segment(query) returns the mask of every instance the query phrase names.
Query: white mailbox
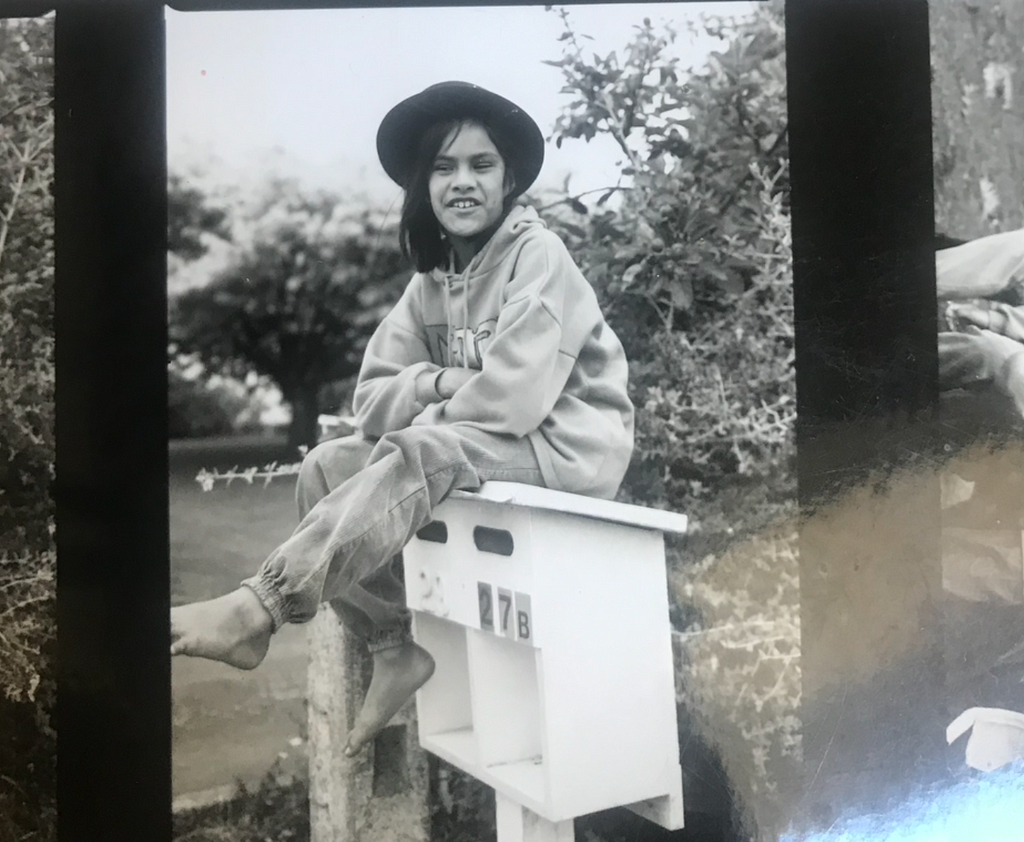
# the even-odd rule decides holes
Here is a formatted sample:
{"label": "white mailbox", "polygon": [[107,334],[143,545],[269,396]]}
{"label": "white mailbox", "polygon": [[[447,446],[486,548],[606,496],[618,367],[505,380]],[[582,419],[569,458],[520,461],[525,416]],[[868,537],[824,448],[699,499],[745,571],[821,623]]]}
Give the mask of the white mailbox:
{"label": "white mailbox", "polygon": [[432,521],[404,549],[406,588],[415,639],[435,657],[436,673],[416,695],[421,746],[494,788],[497,798],[499,839],[572,839],[573,817],[624,805],[670,829],[682,827],[683,809],[663,532],[686,532],[685,516],[511,483],[490,482],[475,493],[456,492],[435,509]]}

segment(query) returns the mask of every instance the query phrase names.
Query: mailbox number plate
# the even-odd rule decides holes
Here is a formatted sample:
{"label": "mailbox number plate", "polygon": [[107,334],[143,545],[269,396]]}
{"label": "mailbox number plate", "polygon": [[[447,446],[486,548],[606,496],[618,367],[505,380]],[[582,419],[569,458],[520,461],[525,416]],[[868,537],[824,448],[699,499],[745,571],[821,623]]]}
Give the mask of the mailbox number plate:
{"label": "mailbox number plate", "polygon": [[528,594],[513,591],[484,582],[478,582],[478,597],[480,626],[483,630],[495,632],[511,639],[526,643],[533,643],[533,625],[531,599]]}
{"label": "mailbox number plate", "polygon": [[494,631],[494,610],[493,589],[490,583],[478,582],[478,597],[481,629],[489,631]]}
{"label": "mailbox number plate", "polygon": [[514,622],[510,622],[512,619],[513,596],[511,591],[498,587],[498,619],[500,631],[504,636],[514,639]]}
{"label": "mailbox number plate", "polygon": [[533,625],[531,606],[531,601],[529,595],[517,592],[515,595],[515,635],[517,640],[528,643],[532,643],[533,639]]}

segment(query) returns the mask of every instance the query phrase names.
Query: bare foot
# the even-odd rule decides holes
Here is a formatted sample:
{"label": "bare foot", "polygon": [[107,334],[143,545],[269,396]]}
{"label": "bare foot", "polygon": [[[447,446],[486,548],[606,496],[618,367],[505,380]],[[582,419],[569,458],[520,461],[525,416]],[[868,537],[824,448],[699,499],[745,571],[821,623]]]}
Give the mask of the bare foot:
{"label": "bare foot", "polygon": [[382,729],[406,702],[433,674],[435,663],[430,654],[416,643],[410,641],[399,646],[381,650],[373,654],[373,675],[362,708],[350,733],[345,751],[346,756],[351,756]]}
{"label": "bare foot", "polygon": [[245,586],[213,600],[185,605],[171,609],[171,655],[186,655],[219,661],[240,669],[253,669],[262,661],[268,649],[273,625],[272,618],[254,592]]}

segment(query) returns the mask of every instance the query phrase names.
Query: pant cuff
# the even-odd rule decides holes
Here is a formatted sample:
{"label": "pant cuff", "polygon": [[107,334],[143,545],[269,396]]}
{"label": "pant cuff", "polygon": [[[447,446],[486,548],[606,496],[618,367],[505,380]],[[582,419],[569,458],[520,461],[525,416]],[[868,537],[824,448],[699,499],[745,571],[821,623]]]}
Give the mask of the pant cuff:
{"label": "pant cuff", "polygon": [[253,591],[272,618],[272,633],[276,633],[287,621],[285,598],[271,582],[258,576],[242,581],[240,585]]}
{"label": "pant cuff", "polygon": [[410,632],[405,626],[378,631],[366,640],[369,652],[373,653],[387,649],[401,646],[412,641],[412,637]]}

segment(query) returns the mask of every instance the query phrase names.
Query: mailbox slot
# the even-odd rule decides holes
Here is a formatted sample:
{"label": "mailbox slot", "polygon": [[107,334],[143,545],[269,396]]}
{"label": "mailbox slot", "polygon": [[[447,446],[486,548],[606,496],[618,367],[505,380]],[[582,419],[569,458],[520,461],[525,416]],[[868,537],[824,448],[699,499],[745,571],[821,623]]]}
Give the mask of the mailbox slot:
{"label": "mailbox slot", "polygon": [[426,541],[443,544],[447,543],[448,539],[448,532],[446,522],[434,520],[429,523],[416,532],[416,537],[421,540]]}
{"label": "mailbox slot", "polygon": [[479,551],[510,557],[514,550],[514,541],[511,533],[507,530],[481,526],[476,526],[473,531],[474,544]]}

